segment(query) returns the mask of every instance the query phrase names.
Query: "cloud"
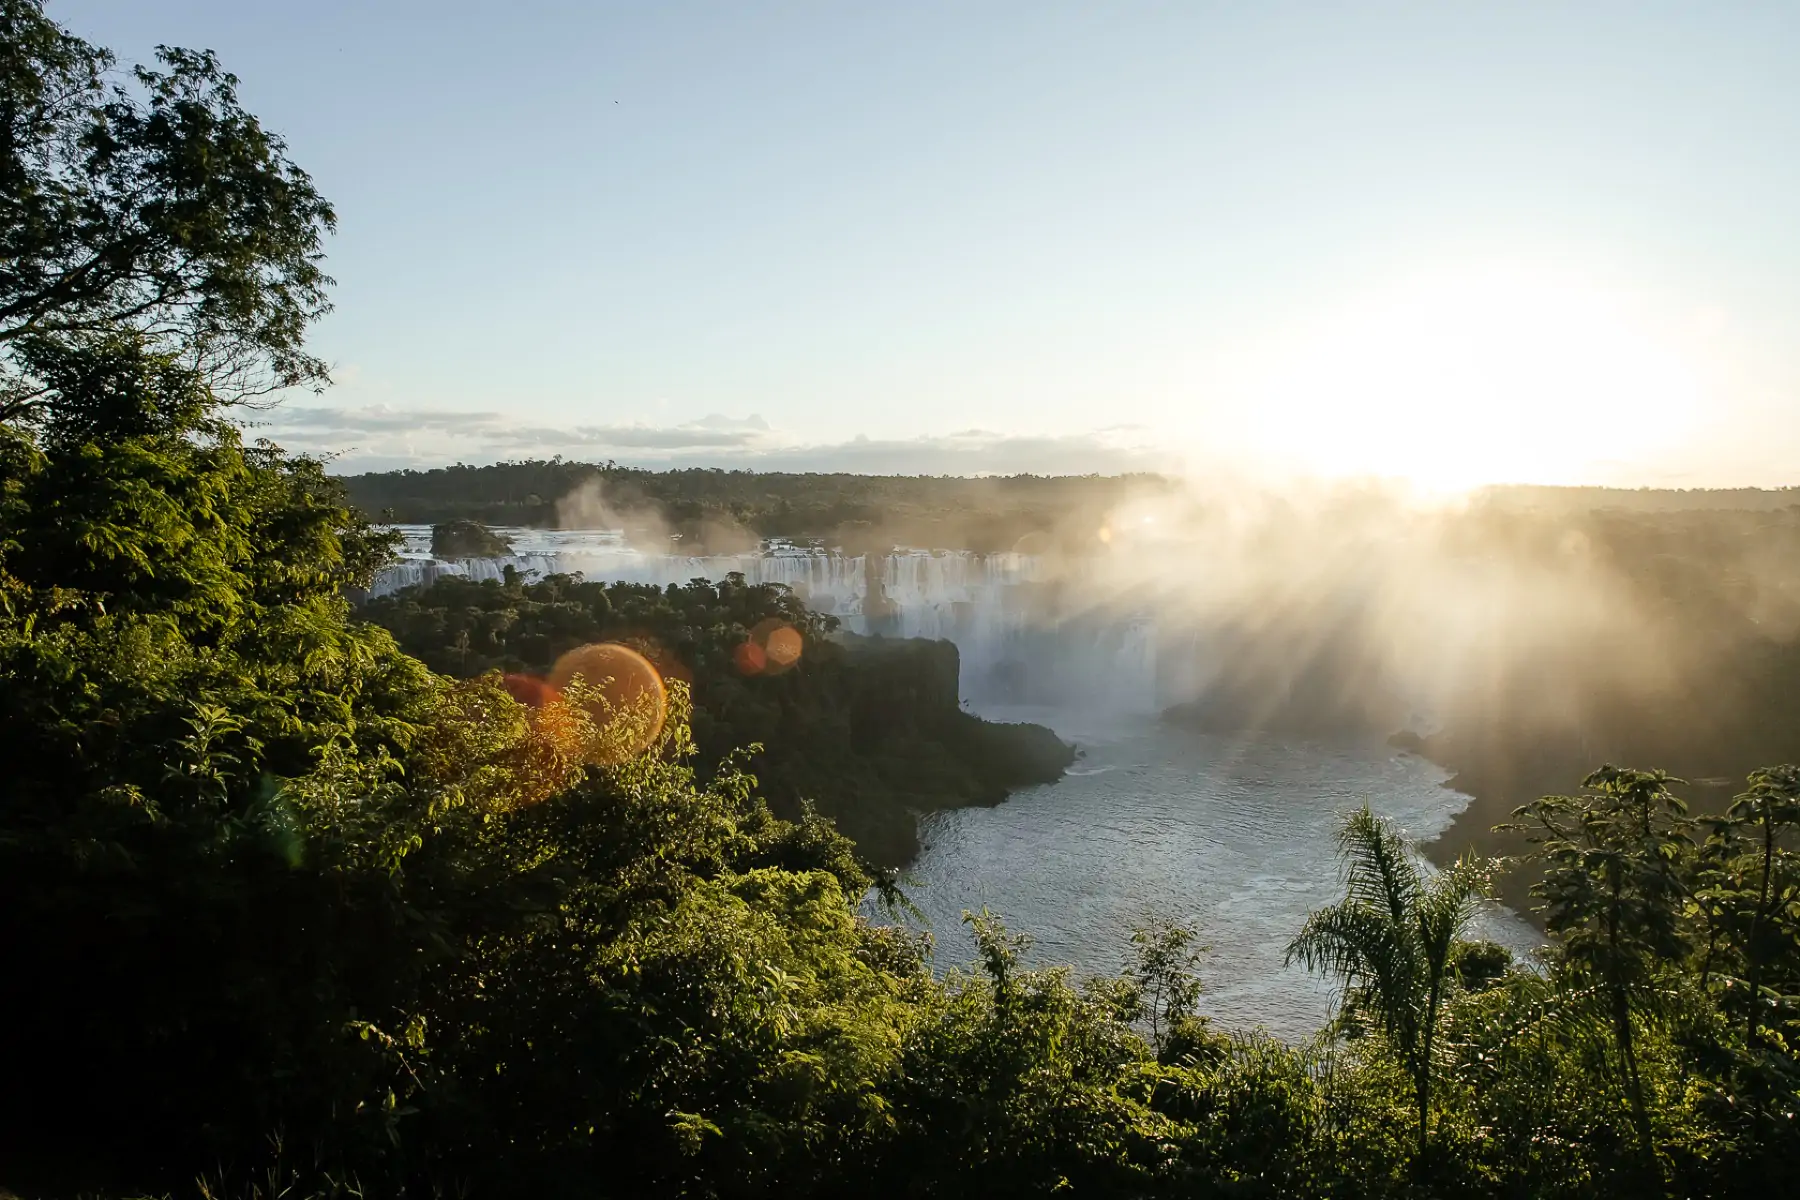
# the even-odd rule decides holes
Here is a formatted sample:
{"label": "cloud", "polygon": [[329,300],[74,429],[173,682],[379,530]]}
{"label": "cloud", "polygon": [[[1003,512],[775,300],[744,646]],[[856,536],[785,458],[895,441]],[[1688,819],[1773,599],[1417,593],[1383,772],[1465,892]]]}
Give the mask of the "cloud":
{"label": "cloud", "polygon": [[304,433],[320,430],[365,435],[422,430],[445,431],[478,431],[505,424],[508,419],[499,413],[420,410],[397,410],[379,405],[356,409],[336,407],[293,405],[273,410],[262,419],[251,423]]}
{"label": "cloud", "polygon": [[341,464],[368,458],[402,461],[443,462],[458,458],[477,461],[518,454],[626,451],[686,451],[700,449],[746,449],[767,435],[769,426],[759,414],[739,419],[717,414],[679,425],[576,426],[571,428],[531,426],[499,412],[392,408],[382,405],[354,408],[293,404],[244,422],[248,434],[266,437],[293,450],[336,456]]}
{"label": "cloud", "polygon": [[1143,445],[1123,444],[1098,434],[1050,437],[1006,435],[989,431],[965,431],[945,436],[882,440],[858,437],[847,442],[770,448],[734,465],[767,471],[809,471],[920,475],[1107,474],[1178,469],[1176,458]]}
{"label": "cloud", "polygon": [[758,440],[758,434],[748,430],[726,431],[686,426],[667,428],[641,427],[612,428],[606,427],[578,427],[574,432],[580,440],[578,444],[635,449],[685,449],[705,447],[750,446]]}
{"label": "cloud", "polygon": [[744,418],[732,418],[721,414],[713,413],[691,423],[694,427],[713,430],[729,430],[763,432],[767,432],[771,429],[761,414],[752,414]]}
{"label": "cloud", "polygon": [[759,413],[739,418],[716,413],[681,424],[559,427],[531,425],[497,412],[296,405],[265,413],[246,425],[249,435],[267,437],[291,450],[332,457],[332,470],[343,473],[555,456],[615,461],[645,467],[693,466],[764,470],[944,475],[1117,473],[1178,468],[1171,455],[1151,445],[1143,428],[1124,425],[1072,436],[1024,436],[971,428],[940,436],[879,440],[861,436],[843,442],[807,443],[782,438]]}

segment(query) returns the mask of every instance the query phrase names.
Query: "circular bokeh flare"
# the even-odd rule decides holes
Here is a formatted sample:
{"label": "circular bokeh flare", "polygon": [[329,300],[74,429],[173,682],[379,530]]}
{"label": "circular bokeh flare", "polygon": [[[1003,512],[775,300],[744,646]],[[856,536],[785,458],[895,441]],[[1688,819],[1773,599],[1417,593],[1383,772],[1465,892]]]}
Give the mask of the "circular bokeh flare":
{"label": "circular bokeh flare", "polygon": [[800,659],[804,650],[804,639],[800,631],[784,621],[771,617],[763,620],[750,630],[748,639],[733,650],[734,666],[743,675],[778,675],[793,667]]}
{"label": "circular bokeh flare", "polygon": [[566,694],[575,684],[575,693],[566,698],[584,707],[600,733],[591,760],[602,765],[616,765],[645,752],[654,744],[666,721],[668,705],[666,686],[654,665],[638,651],[617,643],[593,643],[570,650],[557,660],[549,675],[548,685]]}

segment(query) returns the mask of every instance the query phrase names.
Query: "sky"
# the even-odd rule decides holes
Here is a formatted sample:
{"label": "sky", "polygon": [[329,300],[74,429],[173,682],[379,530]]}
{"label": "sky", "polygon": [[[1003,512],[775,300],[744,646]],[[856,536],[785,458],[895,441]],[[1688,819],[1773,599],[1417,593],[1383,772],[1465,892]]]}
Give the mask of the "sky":
{"label": "sky", "polygon": [[336,206],[341,223],[327,246],[335,307],[313,336],[337,383],[261,416],[258,431],[353,470],[551,456],[648,464],[925,473],[1232,471],[1402,477],[1435,488],[1508,481],[1680,486],[1800,484],[1800,3],[1334,3],[637,3],[435,0],[50,0],[53,16],[130,63],[165,43],[214,49],[242,80],[241,95]]}

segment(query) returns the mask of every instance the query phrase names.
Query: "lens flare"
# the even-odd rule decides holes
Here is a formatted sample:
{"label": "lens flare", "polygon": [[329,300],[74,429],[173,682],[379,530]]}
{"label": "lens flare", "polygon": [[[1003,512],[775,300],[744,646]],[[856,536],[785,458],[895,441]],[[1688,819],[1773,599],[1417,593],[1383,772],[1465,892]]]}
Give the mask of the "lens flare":
{"label": "lens flare", "polygon": [[691,685],[695,682],[690,667],[680,656],[666,646],[648,629],[641,627],[614,628],[609,643],[627,646],[649,661],[666,686],[677,681]]}
{"label": "lens flare", "polygon": [[734,665],[741,675],[756,675],[762,673],[767,665],[767,656],[763,648],[754,641],[748,640],[736,646],[732,653]]}
{"label": "lens flare", "polygon": [[557,689],[542,678],[525,674],[510,673],[503,676],[502,685],[515,701],[535,709],[540,709],[559,698],[560,694]]}
{"label": "lens flare", "polygon": [[765,651],[770,662],[783,668],[791,666],[801,657],[803,646],[802,638],[798,631],[788,626],[783,626],[769,632],[765,644]]}
{"label": "lens flare", "polygon": [[803,655],[804,640],[800,632],[787,623],[775,618],[767,618],[756,625],[750,632],[750,640],[743,644],[753,648],[736,656],[740,670],[747,674],[779,674],[793,667]]}
{"label": "lens flare", "polygon": [[579,647],[562,655],[552,668],[548,683],[559,691],[572,691],[568,698],[585,709],[601,734],[589,759],[601,765],[616,765],[645,752],[656,742],[668,714],[667,690],[659,673],[646,657],[629,647],[615,643],[596,643]]}

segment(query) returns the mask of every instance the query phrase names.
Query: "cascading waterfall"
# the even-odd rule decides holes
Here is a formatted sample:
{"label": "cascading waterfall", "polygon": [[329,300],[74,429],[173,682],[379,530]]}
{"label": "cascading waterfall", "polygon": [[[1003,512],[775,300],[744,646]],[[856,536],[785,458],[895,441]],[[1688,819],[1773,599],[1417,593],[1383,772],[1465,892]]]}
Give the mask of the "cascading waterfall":
{"label": "cascading waterfall", "polygon": [[[669,586],[701,578],[716,582],[736,572],[752,583],[790,586],[813,609],[836,616],[850,633],[949,640],[959,647],[962,697],[975,705],[1037,705],[1105,709],[1115,712],[1153,712],[1166,702],[1167,680],[1160,680],[1157,624],[1152,614],[1109,606],[1065,615],[1049,609],[1038,593],[1042,563],[1027,554],[905,549],[886,554],[871,573],[867,558],[773,540],[759,552],[700,556],[646,553],[628,546],[618,531],[497,528],[516,551],[505,557],[450,560],[432,558],[429,526],[402,525],[402,560],[382,570],[369,592],[376,597],[450,576],[500,581],[509,566],[528,579],[554,573],[581,574],[585,579]],[[870,603],[870,574],[879,579],[880,595]]]}

